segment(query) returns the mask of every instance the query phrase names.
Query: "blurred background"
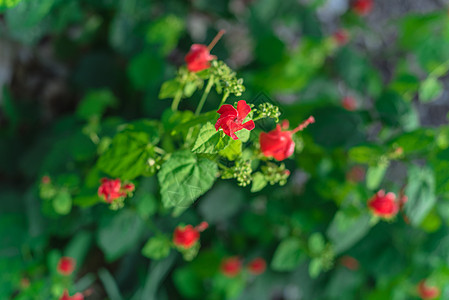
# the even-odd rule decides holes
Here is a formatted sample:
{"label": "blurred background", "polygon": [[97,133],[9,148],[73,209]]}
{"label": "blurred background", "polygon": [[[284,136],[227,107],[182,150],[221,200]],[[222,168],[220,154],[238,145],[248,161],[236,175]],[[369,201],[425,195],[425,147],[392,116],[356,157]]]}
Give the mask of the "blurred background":
{"label": "blurred background", "polygon": [[[81,291],[86,299],[255,299],[292,300],[331,299],[405,300],[410,299],[449,299],[449,201],[449,128],[446,124],[449,107],[449,0],[283,0],[150,0],[0,0],[0,299],[59,299],[64,287],[69,287],[70,295]],[[161,209],[156,178],[140,176],[136,181],[138,187],[128,206],[118,212],[109,210],[96,196],[99,176],[96,160],[122,125],[141,118],[160,120],[172,101],[157,99],[163,82],[174,77],[192,43],[208,44],[222,28],[227,32],[210,53],[227,63],[243,79],[246,90],[241,98],[233,97],[228,103],[242,99],[252,104],[263,99],[280,106],[283,115],[294,127],[313,113],[317,121],[297,142],[297,154],[285,164],[293,172],[285,187],[269,187],[258,194],[222,180],[181,217],[172,218]],[[146,224],[150,220],[169,237],[176,224],[207,220],[209,224],[199,256],[190,263],[172,255],[161,261],[150,259],[140,252],[146,240],[158,231]],[[394,221],[373,224],[363,221],[367,214],[366,201],[381,188],[408,195],[409,201]],[[267,262],[267,272],[257,277],[221,278],[219,268],[222,258],[235,255],[262,256]],[[42,186],[45,175],[70,192],[52,202],[44,201]],[[76,257],[76,272],[69,278],[60,278],[55,269],[61,256]],[[181,103],[180,110],[195,110],[202,94],[196,93]],[[215,110],[222,97],[212,92],[203,111]],[[424,279],[438,289],[438,293],[418,287]]]}

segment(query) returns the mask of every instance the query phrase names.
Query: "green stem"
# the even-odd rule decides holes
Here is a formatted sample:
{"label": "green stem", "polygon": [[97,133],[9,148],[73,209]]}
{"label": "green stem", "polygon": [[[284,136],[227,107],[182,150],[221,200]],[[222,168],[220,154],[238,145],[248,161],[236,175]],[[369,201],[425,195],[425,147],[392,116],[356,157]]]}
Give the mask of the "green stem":
{"label": "green stem", "polygon": [[207,98],[208,94],[209,94],[214,82],[214,79],[212,75],[209,79],[208,83],[202,96],[199,103],[197,108],[194,114],[198,116],[200,114],[203,107]]}
{"label": "green stem", "polygon": [[227,91],[225,92],[224,93],[224,94],[219,106],[220,107],[224,104],[226,100],[229,96],[230,93]]}
{"label": "green stem", "polygon": [[180,88],[177,92],[174,98],[172,103],[171,108],[173,111],[177,111],[178,109],[179,104],[182,98],[182,89]]}

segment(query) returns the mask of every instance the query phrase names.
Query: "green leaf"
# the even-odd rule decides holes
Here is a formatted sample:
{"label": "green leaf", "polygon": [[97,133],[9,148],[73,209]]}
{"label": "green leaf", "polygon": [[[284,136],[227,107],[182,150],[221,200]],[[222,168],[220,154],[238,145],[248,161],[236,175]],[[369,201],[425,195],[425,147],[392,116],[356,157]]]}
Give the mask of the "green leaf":
{"label": "green leaf", "polygon": [[240,140],[235,140],[231,139],[227,147],[220,151],[219,154],[224,157],[231,161],[233,161],[240,157],[242,154],[242,141]]}
{"label": "green leaf", "polygon": [[168,98],[173,99],[176,95],[179,90],[180,90],[181,86],[181,84],[175,79],[164,82],[162,85],[158,96],[159,99],[164,99]]}
{"label": "green leaf", "polygon": [[201,294],[203,290],[203,284],[201,278],[199,278],[195,271],[188,267],[183,268],[179,268],[174,271],[173,276],[173,281],[175,285],[177,290],[180,292],[183,297],[190,299],[201,299]]}
{"label": "green leaf", "polygon": [[435,175],[436,188],[436,192],[438,195],[442,194],[449,195],[449,172],[448,174],[449,166],[449,149],[441,151],[433,158],[432,158],[431,162]]}
{"label": "green leaf", "polygon": [[71,212],[72,204],[72,198],[69,192],[65,189],[61,189],[56,195],[52,203],[53,203],[53,207],[56,212],[61,215],[66,215]]}
{"label": "green leaf", "polygon": [[309,250],[312,254],[313,255],[318,255],[324,250],[325,246],[325,242],[324,238],[321,233],[314,233],[309,237],[308,244]]}
{"label": "green leaf", "polygon": [[22,1],[24,0],[0,0],[0,9],[9,8],[11,8],[15,6]]}
{"label": "green leaf", "polygon": [[247,142],[249,140],[251,131],[248,130],[244,128],[236,132],[235,133],[235,134],[241,142]]}
{"label": "green leaf", "polygon": [[411,132],[404,133],[388,142],[391,147],[401,147],[405,155],[416,153],[428,153],[432,149],[435,144],[435,132],[431,129],[424,128],[420,128]]}
{"label": "green leaf", "polygon": [[101,268],[98,273],[98,275],[104,287],[108,297],[108,299],[113,300],[122,300],[123,298],[121,295],[119,288],[114,278],[107,269],[103,268]]}
{"label": "green leaf", "polygon": [[76,113],[77,116],[83,119],[88,119],[95,116],[101,117],[105,111],[109,107],[115,107],[118,103],[117,99],[112,92],[108,89],[102,89],[100,90],[94,90],[85,95],[78,105]]}
{"label": "green leaf", "polygon": [[122,210],[111,215],[104,216],[100,223],[100,228],[99,228],[97,241],[100,248],[105,255],[107,260],[110,261],[116,260],[133,247],[137,246],[140,240],[142,232],[144,228],[144,223],[140,217],[134,212],[130,210]]}
{"label": "green leaf", "polygon": [[385,151],[383,148],[377,145],[373,144],[369,144],[365,145],[362,145],[351,148],[348,153],[350,160],[351,160],[356,163],[373,165],[378,163],[379,159],[383,154],[384,156]]}
{"label": "green leaf", "polygon": [[405,193],[408,197],[408,201],[405,205],[405,211],[410,220],[411,224],[417,226],[421,224],[421,223],[436,203],[435,190],[435,179],[433,171],[427,167],[422,167],[411,165],[408,169],[408,181]]}
{"label": "green leaf", "polygon": [[138,55],[134,56],[130,62],[127,71],[128,76],[131,82],[135,88],[140,89],[145,89],[160,82],[160,75],[164,69],[163,59],[154,53],[150,51],[144,51]]}
{"label": "green leaf", "polygon": [[429,77],[421,83],[419,91],[419,100],[424,103],[430,102],[437,99],[438,98],[442,95],[444,88],[442,84],[437,78],[433,77]]}
{"label": "green leaf", "polygon": [[335,254],[339,254],[348,249],[360,240],[364,236],[368,233],[372,225],[370,222],[371,217],[368,213],[364,213],[354,209],[345,209],[337,212],[327,230],[327,235],[334,247]]}
{"label": "green leaf", "polygon": [[145,174],[149,167],[148,162],[147,164],[148,159],[154,157],[154,152],[150,142],[149,144],[150,138],[147,133],[139,132],[124,132],[116,135],[113,140],[111,145],[106,152],[102,155],[100,157],[97,164],[100,170],[113,177],[118,177],[125,180],[130,180]]}
{"label": "green leaf", "polygon": [[384,163],[375,166],[371,166],[367,169],[366,176],[366,185],[368,189],[373,190],[377,189],[381,183],[385,175],[386,171],[388,168],[388,163]]}
{"label": "green leaf", "polygon": [[187,150],[174,152],[167,161],[163,163],[158,174],[158,178],[161,189],[162,202],[165,207],[188,207],[200,196],[210,189],[216,179],[217,171],[217,167],[216,163],[205,158],[199,157]]}
{"label": "green leaf", "polygon": [[149,239],[144,246],[142,250],[142,254],[146,257],[148,258],[157,260],[162,259],[168,256],[170,252],[171,246],[171,242],[166,235],[159,235]]}
{"label": "green leaf", "polygon": [[405,101],[400,95],[395,92],[391,91],[386,91],[378,98],[375,104],[377,110],[381,118],[387,125],[392,126],[401,126],[404,130],[409,131],[416,129],[419,125],[419,120],[418,115],[411,103]]}
{"label": "green leaf", "polygon": [[184,30],[184,24],[183,20],[178,17],[174,15],[168,15],[163,17],[152,23],[146,35],[146,39],[148,43],[153,44],[160,46],[160,51],[161,55],[168,55],[176,46],[181,35]]}
{"label": "green leaf", "polygon": [[293,237],[285,239],[280,243],[275,252],[271,264],[271,268],[276,271],[290,271],[294,270],[298,267],[301,262],[305,260],[306,256],[304,252],[304,247],[300,239]]}
{"label": "green leaf", "polygon": [[267,184],[268,183],[264,176],[261,172],[257,172],[253,174],[252,182],[251,191],[252,192],[254,193],[262,190]]}
{"label": "green leaf", "polygon": [[321,259],[317,258],[313,258],[315,259],[312,259],[309,265],[309,274],[311,278],[317,278],[318,276],[321,272],[323,267],[322,264]]}
{"label": "green leaf", "polygon": [[196,141],[193,146],[192,151],[198,153],[210,153],[210,154],[219,152],[215,148],[218,143],[220,139],[220,134],[210,122],[209,122],[202,126],[200,130]]}

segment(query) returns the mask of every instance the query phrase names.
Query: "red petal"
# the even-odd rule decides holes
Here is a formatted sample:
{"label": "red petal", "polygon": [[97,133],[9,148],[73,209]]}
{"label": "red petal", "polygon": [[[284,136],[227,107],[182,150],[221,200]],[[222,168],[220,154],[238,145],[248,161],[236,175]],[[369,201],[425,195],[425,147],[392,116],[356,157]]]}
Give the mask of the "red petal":
{"label": "red petal", "polygon": [[239,117],[241,120],[245,119],[247,115],[248,115],[251,110],[251,107],[247,104],[245,100],[240,100],[237,105],[237,109]]}
{"label": "red petal", "polygon": [[244,128],[248,130],[253,130],[255,128],[255,124],[253,120],[251,120],[246,122],[242,125],[243,127]]}
{"label": "red petal", "polygon": [[231,105],[227,104],[225,104],[221,106],[217,112],[217,113],[221,114],[220,118],[227,117],[231,117],[231,116],[235,118],[237,115],[238,114],[236,109]]}

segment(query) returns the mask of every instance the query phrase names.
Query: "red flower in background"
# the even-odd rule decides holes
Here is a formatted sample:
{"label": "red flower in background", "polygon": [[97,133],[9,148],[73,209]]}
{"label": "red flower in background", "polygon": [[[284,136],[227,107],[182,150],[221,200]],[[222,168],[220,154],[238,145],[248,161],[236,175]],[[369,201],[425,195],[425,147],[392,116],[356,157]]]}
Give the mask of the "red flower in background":
{"label": "red flower in background", "polygon": [[249,263],[247,267],[249,272],[252,274],[257,275],[259,275],[265,272],[266,268],[266,262],[263,258],[257,257],[259,258],[256,258]]}
{"label": "red flower in background", "polygon": [[281,127],[278,123],[275,129],[267,133],[263,132],[260,134],[259,141],[261,150],[263,154],[267,157],[274,157],[276,160],[281,161],[291,156],[294,152],[295,144],[292,139],[292,135],[297,132],[301,131],[305,128],[310,124],[315,122],[315,118],[311,116],[305,121],[292,131],[281,131],[289,127],[288,121],[284,121]]}
{"label": "red flower in background", "polygon": [[41,178],[41,183],[43,184],[47,184],[51,183],[51,180],[49,176],[46,175]]}
{"label": "red flower in background", "polygon": [[399,209],[399,204],[396,200],[396,195],[392,192],[385,194],[385,190],[380,190],[368,201],[368,205],[374,215],[377,216],[388,219],[394,217],[398,213]]}
{"label": "red flower in background", "polygon": [[338,29],[333,35],[333,37],[336,43],[340,46],[346,45],[349,40],[349,35],[347,31],[343,29]]}
{"label": "red flower in background", "polygon": [[356,14],[363,16],[368,14],[372,11],[373,7],[373,0],[355,0],[352,5],[352,7]]}
{"label": "red flower in background", "polygon": [[363,167],[359,166],[354,166],[347,172],[346,177],[346,179],[349,181],[356,182],[360,182],[364,180],[365,176],[365,170]]}
{"label": "red flower in background", "polygon": [[217,131],[221,128],[225,134],[231,137],[232,139],[237,140],[238,138],[234,133],[244,128],[248,130],[251,130],[255,128],[254,120],[250,120],[242,124],[243,121],[247,116],[251,110],[251,107],[247,104],[245,100],[240,100],[237,104],[237,110],[232,105],[226,104],[221,106],[217,112],[221,115],[220,116],[215,125]]}
{"label": "red flower in background", "polygon": [[108,203],[110,203],[117,199],[122,197],[126,197],[129,193],[133,192],[135,187],[133,183],[125,184],[122,188],[122,184],[120,179],[115,179],[101,178],[101,184],[98,190],[98,195],[102,198]]}
{"label": "red flower in background", "polygon": [[213,40],[208,46],[200,44],[193,44],[190,50],[185,57],[185,61],[187,65],[188,70],[192,72],[197,72],[210,68],[210,60],[216,59],[216,56],[210,54],[210,52],[215,45],[224,33],[226,31],[222,30],[215,36]]}
{"label": "red flower in background", "polygon": [[425,280],[421,280],[417,288],[419,296],[423,299],[428,300],[437,298],[440,294],[440,291],[438,287],[434,286],[429,286],[427,285]]}
{"label": "red flower in background", "polygon": [[185,62],[186,60],[188,70],[192,72],[196,72],[204,70],[210,67],[210,61],[216,58],[216,56],[210,54],[210,51],[206,45],[198,44],[193,44],[190,50],[185,57]]}
{"label": "red flower in background", "polygon": [[191,225],[183,226],[185,227],[180,226],[176,227],[174,231],[173,238],[173,243],[178,247],[182,247],[186,249],[190,248],[195,245],[195,243],[199,240],[200,236],[200,232],[204,231],[208,227],[208,223],[206,222],[202,222],[201,224],[195,227]]}
{"label": "red flower in background", "polygon": [[75,268],[76,263],[74,259],[70,257],[61,257],[59,261],[58,260],[57,269],[58,273],[59,273],[66,276],[71,275]]}
{"label": "red flower in background", "polygon": [[70,297],[67,288],[63,293],[59,300],[84,300],[84,296],[80,293],[76,293],[75,295],[71,296]]}
{"label": "red flower in background", "polygon": [[225,276],[230,277],[234,277],[238,275],[240,273],[242,264],[240,259],[237,257],[231,257],[223,260],[221,266],[221,271]]}
{"label": "red flower in background", "polygon": [[340,262],[341,264],[350,270],[354,270],[352,271],[358,270],[360,265],[358,260],[350,256],[343,256],[342,258],[341,256]]}
{"label": "red flower in background", "polygon": [[355,98],[349,96],[345,96],[342,101],[342,105],[345,109],[349,111],[353,111],[357,109],[357,100],[356,102]]}

